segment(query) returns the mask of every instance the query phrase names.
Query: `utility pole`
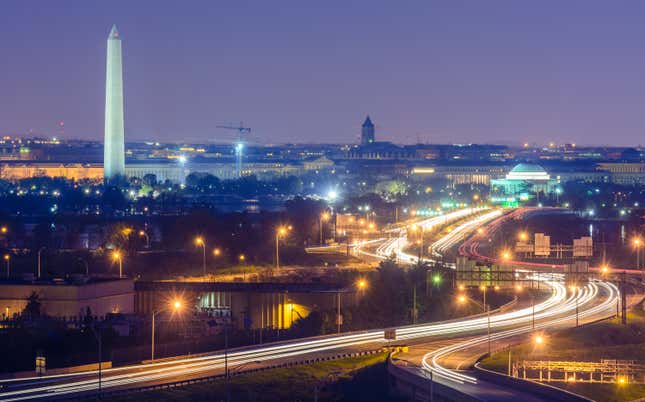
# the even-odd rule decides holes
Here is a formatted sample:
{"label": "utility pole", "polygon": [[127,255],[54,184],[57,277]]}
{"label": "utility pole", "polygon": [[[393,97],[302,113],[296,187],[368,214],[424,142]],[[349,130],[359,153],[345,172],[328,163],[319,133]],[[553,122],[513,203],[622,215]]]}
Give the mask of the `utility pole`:
{"label": "utility pole", "polygon": [[626,286],[626,272],[627,271],[623,270],[622,275],[620,289],[621,299],[622,315],[621,320],[622,318],[622,323],[623,325],[627,325],[627,309]]}
{"label": "utility pole", "polygon": [[486,306],[487,316],[487,327],[488,347],[488,356],[492,355],[491,354],[491,331],[490,312],[490,308],[487,304]]}
{"label": "utility pole", "polygon": [[41,253],[45,248],[46,247],[42,247],[38,250],[37,255],[37,279],[40,279],[41,275]]}
{"label": "utility pole", "polygon": [[230,397],[229,378],[228,359],[228,323],[225,323],[224,333],[225,337],[224,363],[225,373],[225,385],[227,402],[230,402],[231,398]]}
{"label": "utility pole", "polygon": [[413,288],[413,307],[412,312],[413,324],[416,324],[417,318],[417,313],[416,298],[417,300],[416,293],[416,285],[414,285]]}
{"label": "utility pole", "polygon": [[340,334],[341,332],[342,319],[341,310],[341,298],[340,291],[338,291],[337,294],[337,333]]}

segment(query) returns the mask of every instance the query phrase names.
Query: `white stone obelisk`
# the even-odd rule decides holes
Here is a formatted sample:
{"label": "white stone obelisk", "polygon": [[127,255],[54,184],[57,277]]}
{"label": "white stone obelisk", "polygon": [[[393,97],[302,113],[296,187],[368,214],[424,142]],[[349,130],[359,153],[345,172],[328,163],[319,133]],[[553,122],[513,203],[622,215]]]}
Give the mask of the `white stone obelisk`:
{"label": "white stone obelisk", "polygon": [[105,130],[104,145],[104,176],[106,183],[115,182],[120,177],[125,177],[124,123],[123,104],[122,58],[121,41],[119,34],[115,25],[113,25],[107,41],[106,78]]}

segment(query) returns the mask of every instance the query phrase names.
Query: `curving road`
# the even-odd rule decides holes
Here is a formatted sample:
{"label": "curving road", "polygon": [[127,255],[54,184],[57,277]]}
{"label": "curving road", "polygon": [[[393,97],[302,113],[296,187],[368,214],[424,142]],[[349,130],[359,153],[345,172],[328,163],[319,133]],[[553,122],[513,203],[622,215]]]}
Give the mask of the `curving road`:
{"label": "curving road", "polygon": [[[557,280],[546,280],[541,277],[536,279],[542,281],[552,289],[549,297],[535,305],[535,310],[528,304],[521,304],[513,311],[490,313],[490,326],[493,339],[502,339],[531,331],[533,311],[537,328],[554,327],[568,325],[575,319],[576,303],[582,318],[590,320],[604,318],[614,314],[618,296],[617,288],[610,283],[599,281],[591,282],[574,294],[568,294],[563,284]],[[486,334],[489,319],[485,316],[473,316],[449,321],[396,328],[396,341],[412,345],[451,339],[443,346],[435,348],[422,357],[423,366],[439,376],[461,387],[469,387],[483,392],[486,388],[472,376],[455,370],[443,362],[447,356],[488,341]],[[386,345],[389,341],[384,338],[385,331],[381,329],[333,336],[302,339],[237,349],[227,354],[228,367],[233,370],[307,359],[333,354],[373,349]],[[101,385],[103,390],[118,390],[215,375],[223,373],[226,356],[220,351],[204,355],[167,361],[121,367],[103,370]],[[99,384],[97,370],[82,373],[0,381],[1,386],[0,401],[43,400],[59,400],[65,397],[83,394],[96,394]],[[454,220],[461,220],[471,215],[477,223],[464,223],[436,243],[438,252],[481,224],[496,218],[495,211],[486,212],[468,209],[419,222],[428,231]],[[407,243],[406,232],[404,228],[394,233],[397,237],[383,241],[374,254],[363,249],[366,243],[355,246],[360,253],[369,253],[384,259],[393,252],[398,256],[416,262],[416,257],[410,256],[403,251]]]}

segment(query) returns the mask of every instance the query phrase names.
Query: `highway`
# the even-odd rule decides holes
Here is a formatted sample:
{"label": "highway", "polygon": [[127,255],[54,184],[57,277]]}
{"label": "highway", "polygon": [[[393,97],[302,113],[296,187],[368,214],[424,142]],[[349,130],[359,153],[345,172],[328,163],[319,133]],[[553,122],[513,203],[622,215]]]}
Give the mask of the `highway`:
{"label": "highway", "polygon": [[[310,358],[333,351],[349,351],[380,347],[387,343],[383,329],[310,339],[305,339],[248,348],[228,353],[229,369],[245,364],[255,364]],[[224,354],[220,351],[202,356],[148,364],[142,364],[103,370],[102,386],[104,390],[134,387],[189,378],[197,378],[221,373],[224,363]],[[612,284],[601,282],[590,283],[575,295],[568,295],[564,286],[558,282],[546,282],[552,289],[551,296],[535,306],[536,320],[542,328],[571,321],[577,298],[581,316],[595,318],[602,318],[613,314],[618,293]],[[97,371],[78,374],[38,377],[34,377],[17,381],[6,380],[0,382],[5,388],[0,395],[0,401],[13,401],[35,399],[59,399],[63,396],[80,393],[95,392],[98,388]],[[487,317],[474,317],[445,322],[402,327],[397,329],[397,342],[416,341],[458,336],[471,337],[475,334],[485,332],[487,327]],[[532,308],[526,307],[513,311],[491,314],[491,329],[495,337],[513,336],[530,328]],[[424,359],[424,364],[439,375],[463,383],[472,383],[471,378],[442,366],[440,362],[442,357],[477,342],[483,342],[487,338],[479,336],[464,342],[457,341],[449,346],[435,351]],[[594,302],[602,294],[603,301],[599,303]]]}
{"label": "highway", "polygon": [[[536,304],[534,311],[527,303],[519,304],[516,310],[490,313],[491,338],[495,340],[511,337],[532,331],[533,312],[537,329],[571,325],[577,305],[580,317],[589,320],[605,318],[615,313],[619,293],[613,284],[602,281],[592,281],[573,294],[567,292],[560,278],[555,275],[555,280],[538,277],[551,291],[548,297]],[[429,351],[422,357],[422,366],[458,387],[481,388],[473,376],[459,372],[444,364],[445,357],[488,341],[486,334],[489,323],[487,316],[478,315],[443,322],[414,325],[396,328],[396,344],[420,344],[442,340],[451,339],[446,345]],[[338,335],[301,339],[238,349],[227,354],[227,362],[229,369],[253,366],[257,367],[283,362],[303,360],[333,354],[379,348],[388,344],[384,329],[379,329]],[[102,371],[101,386],[103,390],[118,390],[222,374],[225,363],[225,356],[222,350],[198,356],[108,369]],[[58,400],[67,396],[97,393],[99,382],[97,370],[81,373],[1,381],[0,401],[43,400]],[[476,223],[466,222],[433,244],[438,252],[450,246],[481,224],[496,219],[501,214],[496,209],[488,212],[469,208],[416,223],[428,231],[452,221],[461,220],[472,215]],[[395,238],[382,240],[375,253],[363,250],[367,242],[356,246],[359,252],[372,254],[379,258],[385,258],[393,252],[398,256],[416,262],[416,257],[407,255],[403,250],[407,244],[406,229],[397,229]]]}

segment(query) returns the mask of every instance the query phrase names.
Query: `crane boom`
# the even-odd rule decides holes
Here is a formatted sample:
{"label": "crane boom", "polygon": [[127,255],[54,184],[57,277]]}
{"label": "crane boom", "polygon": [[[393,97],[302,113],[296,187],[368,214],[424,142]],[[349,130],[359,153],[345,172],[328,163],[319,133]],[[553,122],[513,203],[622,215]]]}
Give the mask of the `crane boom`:
{"label": "crane boom", "polygon": [[247,134],[251,132],[251,128],[244,126],[242,122],[240,122],[239,126],[227,125],[218,125],[215,127],[230,130],[234,130],[238,132],[238,138],[234,146],[235,160],[235,169],[236,177],[239,178],[242,176],[242,163],[243,149],[244,147],[242,137],[243,134]]}

